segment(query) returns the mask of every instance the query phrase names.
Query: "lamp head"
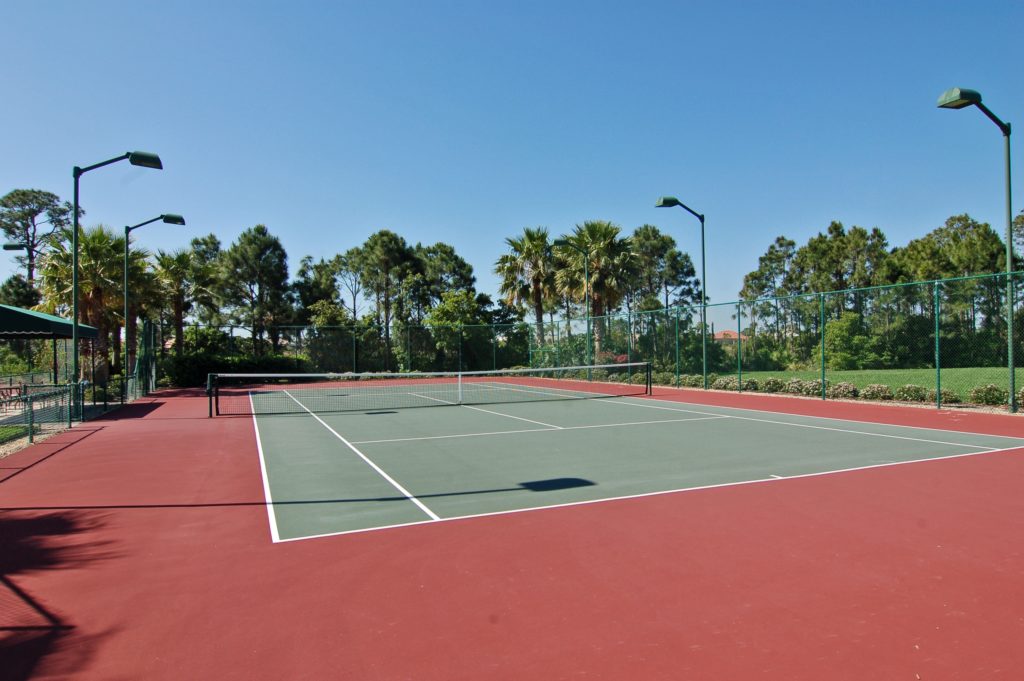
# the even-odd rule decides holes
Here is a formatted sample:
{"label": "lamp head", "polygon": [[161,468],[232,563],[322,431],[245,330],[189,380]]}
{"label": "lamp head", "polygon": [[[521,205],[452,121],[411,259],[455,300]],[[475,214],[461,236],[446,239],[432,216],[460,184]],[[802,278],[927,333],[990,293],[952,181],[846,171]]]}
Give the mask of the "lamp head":
{"label": "lamp head", "polygon": [[165,214],[160,217],[164,223],[178,225],[185,225],[185,219],[181,215],[173,214]]}
{"label": "lamp head", "polygon": [[158,155],[152,153],[140,151],[128,152],[128,160],[132,165],[155,169],[163,169],[162,163]]}
{"label": "lamp head", "polygon": [[670,196],[669,196],[659,198],[656,202],[655,207],[673,207],[682,205],[678,199]]}
{"label": "lamp head", "polygon": [[981,104],[982,100],[981,94],[977,91],[964,88],[951,88],[943,93],[939,98],[937,104],[938,108],[957,109],[961,109],[973,105]]}

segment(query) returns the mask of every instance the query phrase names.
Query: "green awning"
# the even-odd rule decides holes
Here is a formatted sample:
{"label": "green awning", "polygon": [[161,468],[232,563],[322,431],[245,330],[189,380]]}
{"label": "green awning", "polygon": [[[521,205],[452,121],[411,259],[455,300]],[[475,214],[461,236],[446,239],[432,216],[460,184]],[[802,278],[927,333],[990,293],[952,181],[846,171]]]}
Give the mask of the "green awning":
{"label": "green awning", "polygon": [[[71,338],[73,325],[70,320],[44,313],[0,304],[0,340],[23,339],[21,340],[41,339]],[[88,325],[79,324],[79,338],[94,339],[98,337],[97,329]]]}

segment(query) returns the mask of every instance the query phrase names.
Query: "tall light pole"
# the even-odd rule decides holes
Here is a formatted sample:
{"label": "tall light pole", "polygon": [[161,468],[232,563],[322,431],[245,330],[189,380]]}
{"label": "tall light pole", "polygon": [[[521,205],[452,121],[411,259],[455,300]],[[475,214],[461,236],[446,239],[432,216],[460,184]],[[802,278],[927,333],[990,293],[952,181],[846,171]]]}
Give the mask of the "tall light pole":
{"label": "tall light pole", "polygon": [[136,229],[158,221],[161,221],[168,224],[185,225],[185,220],[181,215],[173,214],[164,214],[133,226],[125,226],[124,231],[124,307],[125,341],[123,356],[122,391],[123,397],[127,399],[127,381],[130,362],[129,357],[128,328],[129,321],[129,251],[130,233]]}
{"label": "tall light pole", "polygon": [[590,299],[589,292],[590,288],[589,279],[589,265],[590,253],[589,249],[584,249],[566,239],[556,239],[553,243],[554,246],[571,248],[584,256],[585,299],[586,319],[586,328],[587,366],[593,365],[592,356],[591,319]]}
{"label": "tall light pole", "polygon": [[701,230],[701,323],[702,347],[702,361],[704,389],[708,389],[707,353],[706,316],[706,281],[705,258],[705,216],[694,211],[674,197],[668,196],[659,198],[656,202],[655,207],[672,207],[679,206],[700,220]]}
{"label": "tall light pole", "polygon": [[1005,238],[1006,260],[1006,286],[1007,308],[1009,388],[1009,408],[1011,412],[1017,412],[1014,353],[1013,349],[1014,331],[1014,290],[1012,274],[1013,270],[1011,170],[1010,141],[1011,125],[1001,120],[982,103],[982,97],[979,92],[964,88],[953,88],[942,93],[937,102],[938,108],[959,109],[974,105],[983,112],[1000,130],[1004,138],[1005,168],[1006,234]]}
{"label": "tall light pole", "polygon": [[[163,169],[162,163],[158,155],[151,153],[139,151],[134,151],[99,163],[84,167],[73,166],[74,190],[73,195],[72,274],[72,316],[73,380],[76,384],[80,381],[79,334],[79,222],[79,181],[81,176],[88,172],[120,161],[127,160],[133,165],[155,169]],[[74,401],[79,401],[76,388]]]}

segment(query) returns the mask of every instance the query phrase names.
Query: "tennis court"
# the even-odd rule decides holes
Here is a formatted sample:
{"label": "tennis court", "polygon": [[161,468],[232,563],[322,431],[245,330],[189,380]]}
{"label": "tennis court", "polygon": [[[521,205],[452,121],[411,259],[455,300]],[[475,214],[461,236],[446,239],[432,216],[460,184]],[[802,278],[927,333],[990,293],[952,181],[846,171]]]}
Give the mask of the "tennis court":
{"label": "tennis court", "polygon": [[[308,376],[291,385],[281,377],[233,376],[244,384],[223,392],[217,411],[252,416],[257,436],[271,533],[275,541],[282,541],[719,486],[768,481],[941,458],[989,453],[1024,445],[1024,438],[978,434],[714,406],[690,405],[652,399],[646,382],[587,381],[579,366],[552,374],[503,372],[368,380],[364,377],[310,384]],[[642,366],[628,367],[633,375],[643,375]],[[608,368],[592,368],[604,377]]]}

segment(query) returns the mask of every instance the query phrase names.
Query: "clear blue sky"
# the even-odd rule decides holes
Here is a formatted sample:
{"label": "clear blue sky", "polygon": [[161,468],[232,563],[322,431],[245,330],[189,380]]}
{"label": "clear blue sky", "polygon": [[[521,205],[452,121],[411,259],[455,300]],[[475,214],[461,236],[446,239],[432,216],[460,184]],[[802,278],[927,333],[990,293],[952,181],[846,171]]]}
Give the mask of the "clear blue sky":
{"label": "clear blue sky", "polygon": [[[185,215],[187,228],[156,224],[134,233],[133,241],[152,250],[185,247],[192,237],[215,232],[226,247],[246,228],[263,222],[287,248],[293,273],[302,255],[329,256],[361,243],[378,228],[392,229],[412,243],[446,241],[474,266],[479,290],[494,294],[498,283],[491,270],[506,237],[542,224],[558,235],[589,219],[611,220],[627,232],[647,222],[671,233],[699,264],[699,222],[680,209],[654,209],[656,197],[670,193],[707,216],[708,291],[713,301],[735,300],[743,277],[779,233],[802,242],[834,221],[882,229],[899,246],[965,211],[1003,231],[1003,148],[998,129],[977,110],[947,111],[934,107],[939,93],[954,85],[979,90],[994,113],[1019,126],[1012,155],[1017,178],[1024,178],[1024,59],[1021,52],[1024,5],[1020,0],[963,2],[558,2],[546,1],[200,2],[95,2],[10,2],[0,14],[0,84],[0,195],[16,188],[41,188],[72,199],[72,165],[85,166],[136,149],[160,153],[166,168],[161,173],[120,164],[88,174],[81,181],[85,223],[121,228],[169,211]],[[1015,180],[1015,214],[1024,203],[1024,182]],[[4,254],[0,278],[16,271],[10,254]]]}

